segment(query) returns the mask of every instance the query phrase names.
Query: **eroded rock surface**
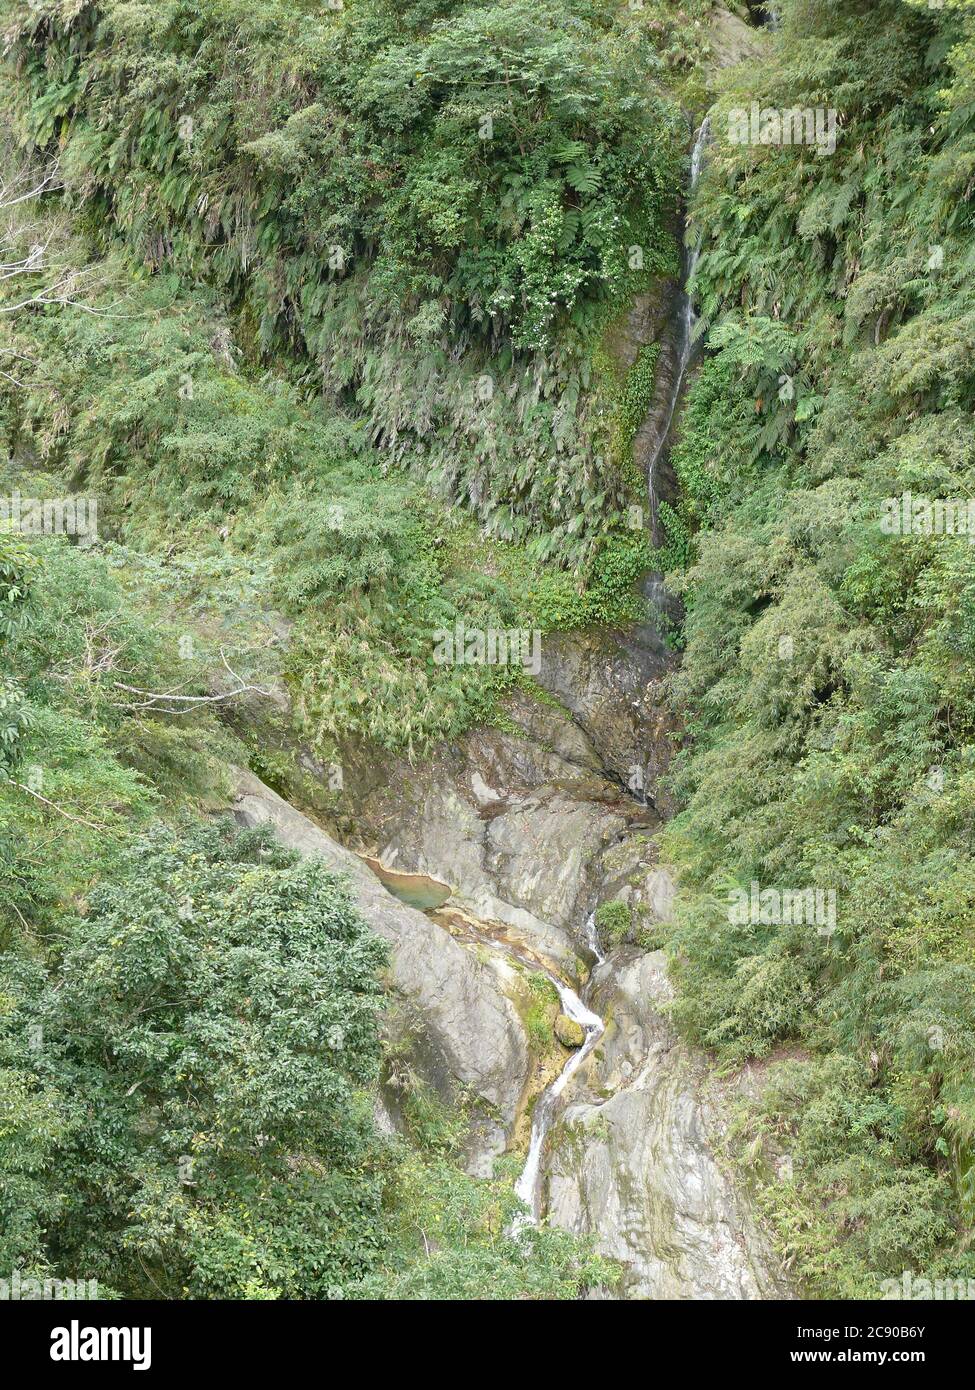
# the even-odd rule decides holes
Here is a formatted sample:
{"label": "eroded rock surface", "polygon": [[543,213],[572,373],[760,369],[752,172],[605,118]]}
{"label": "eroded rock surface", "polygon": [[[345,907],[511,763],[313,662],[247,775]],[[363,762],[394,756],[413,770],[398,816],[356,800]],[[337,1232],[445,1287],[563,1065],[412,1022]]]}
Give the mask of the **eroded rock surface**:
{"label": "eroded rock surface", "polygon": [[356,823],[364,846],[374,851],[386,867],[433,874],[451,884],[457,901],[479,919],[512,926],[549,963],[568,977],[578,977],[581,958],[587,957],[582,928],[587,914],[600,892],[600,857],[646,819],[646,812],[606,771],[592,740],[566,711],[527,696],[516,696],[508,709],[521,734],[481,729],[439,750],[436,756],[417,769],[404,761],[384,768],[380,778],[370,766],[351,765],[346,772],[346,793],[356,806]]}
{"label": "eroded rock surface", "polygon": [[662,680],[673,665],[673,654],[665,647],[660,622],[637,627],[626,633],[607,631],[549,637],[545,639],[539,681],[559,701],[589,742],[605,774],[623,786],[636,800],[643,801],[666,815],[670,805],[658,782],[668,763],[670,723],[663,711]]}
{"label": "eroded rock surface", "polygon": [[235,810],[238,821],[249,826],[270,825],[281,843],[303,855],[320,857],[331,869],[349,876],[363,914],[377,933],[391,943],[390,983],[401,1005],[387,1012],[387,1029],[395,1034],[410,1031],[415,1058],[421,1063],[426,1081],[448,1102],[457,1099],[460,1087],[475,1101],[468,1151],[471,1171],[486,1171],[492,1156],[502,1151],[512,1135],[528,1077],[529,1059],[523,1026],[494,960],[481,960],[423,914],[392,897],[362,861],[248,772],[240,772]]}
{"label": "eroded rock surface", "polygon": [[[384,863],[445,878],[480,918],[507,922],[567,979],[584,948],[586,914],[601,901],[628,903],[643,932],[670,919],[675,887],[668,869],[656,862],[656,817],[618,784],[618,770],[633,749],[651,761],[664,738],[653,708],[652,662],[634,679],[631,657],[608,637],[567,641],[554,685],[560,708],[519,696],[511,710],[521,734],[481,731],[468,736],[422,768],[385,767],[382,780],[352,775],[362,825],[374,837]],[[663,955],[627,945],[614,949],[594,973],[585,1003],[606,1020],[606,1034],[569,1087],[542,1159],[542,1208],[557,1225],[594,1236],[599,1248],[624,1266],[624,1298],[753,1299],[781,1294],[777,1268],[744,1195],[715,1157],[725,1123],[723,1094],[709,1079],[705,1061],[681,1044],[662,1010],[670,996]],[[652,687],[644,700],[639,682],[649,673]]]}
{"label": "eroded rock surface", "polygon": [[[663,806],[655,781],[666,764],[667,732],[660,715],[660,684],[669,660],[665,650],[639,630],[629,635],[574,635],[552,640],[541,664],[547,699],[516,694],[508,708],[513,728],[474,731],[419,767],[343,752],[342,817],[357,848],[375,854],[387,869],[428,874],[452,887],[452,909],[464,909],[483,924],[497,923],[570,983],[583,980],[593,956],[587,944],[586,918],[600,902],[625,902],[640,936],[670,919],[675,884],[657,858],[654,839]],[[781,1296],[783,1286],[747,1199],[715,1157],[725,1124],[725,1100],[702,1059],[679,1042],[663,1011],[670,993],[662,954],[623,944],[597,967],[584,1001],[606,1021],[606,1034],[563,1093],[542,1159],[542,1206],[553,1223],[593,1235],[600,1250],[622,1263],[626,1298],[748,1299]],[[488,1173],[492,1157],[525,1132],[525,1099],[558,1075],[559,1060],[532,1058],[519,1008],[526,974],[505,960],[502,933],[492,950],[473,951],[420,912],[393,898],[358,857],[253,778],[243,778],[237,811],[247,823],[271,822],[284,842],[351,875],[364,915],[392,945],[391,983],[396,997],[385,1024],[393,1039],[406,1034],[424,1077],[446,1101],[476,1100],[468,1154],[471,1172]],[[386,1129],[400,1125],[395,1089],[379,1100],[379,1118]],[[646,769],[646,801],[627,783],[633,762]]]}
{"label": "eroded rock surface", "polygon": [[567,1229],[594,1235],[599,1251],[621,1262],[625,1271],[623,1293],[629,1299],[752,1299],[783,1296],[776,1265],[745,1198],[715,1158],[724,1102],[709,1079],[702,1060],[682,1045],[661,1010],[671,995],[662,952],[642,953],[627,946],[612,954],[597,970],[588,1003],[607,1021],[604,1037],[582,1071],[574,1096],[551,1133],[545,1184],[549,1220]]}

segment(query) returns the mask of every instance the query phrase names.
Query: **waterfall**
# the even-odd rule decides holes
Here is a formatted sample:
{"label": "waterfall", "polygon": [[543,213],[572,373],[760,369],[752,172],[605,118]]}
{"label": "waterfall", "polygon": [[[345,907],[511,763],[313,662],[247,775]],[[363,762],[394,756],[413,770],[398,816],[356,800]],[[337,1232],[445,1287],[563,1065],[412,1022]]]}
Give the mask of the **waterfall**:
{"label": "waterfall", "polygon": [[[658,475],[660,462],[668,446],[678,401],[681,394],[692,351],[693,333],[696,317],[688,287],[696,269],[700,253],[700,237],[692,246],[684,245],[681,288],[676,318],[677,332],[677,362],[670,393],[662,418],[662,424],[647,469],[647,480],[652,537],[655,544],[660,541],[658,516],[659,499],[658,490]],[[703,153],[710,136],[710,117],[706,116],[697,132],[692,150],[688,197],[693,193],[699,178],[703,160]]]}
{"label": "waterfall", "polygon": [[[539,1096],[534,1109],[528,1158],[515,1186],[515,1193],[530,1210],[532,1222],[537,1222],[540,1216],[539,1172],[543,1146],[555,1115],[556,1101],[573,1075],[583,1063],[596,1045],[605,1030],[604,1020],[589,1009],[575,993],[554,976],[550,976],[558,991],[563,1010],[569,1018],[581,1025],[586,1034],[584,1043],[569,1059],[555,1081]],[[528,1223],[527,1213],[523,1220],[515,1223],[515,1229]]]}
{"label": "waterfall", "polygon": [[[513,1227],[514,1233],[540,1218],[539,1173],[544,1142],[555,1117],[556,1102],[570,1079],[594,1048],[605,1030],[605,1022],[600,1016],[588,1009],[584,1001],[554,975],[545,971],[558,991],[563,1011],[583,1028],[586,1035],[583,1045],[571,1056],[554,1082],[538,1097],[533,1114],[529,1151],[525,1164],[515,1186],[515,1193],[530,1211],[515,1220]],[[606,959],[600,945],[594,912],[589,914],[584,927],[584,939],[599,965]]]}
{"label": "waterfall", "polygon": [[597,964],[602,964],[606,958],[602,950],[595,918],[595,913],[590,913],[586,921],[584,929],[584,941],[594,956]]}

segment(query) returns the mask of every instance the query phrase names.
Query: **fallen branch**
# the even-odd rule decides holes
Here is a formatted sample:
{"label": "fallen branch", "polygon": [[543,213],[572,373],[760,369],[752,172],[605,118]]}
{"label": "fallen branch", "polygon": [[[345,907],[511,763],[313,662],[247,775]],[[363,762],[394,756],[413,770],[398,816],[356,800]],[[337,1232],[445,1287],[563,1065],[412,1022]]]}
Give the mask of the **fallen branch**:
{"label": "fallen branch", "polygon": [[132,710],[143,710],[148,709],[174,715],[188,713],[200,705],[213,704],[239,697],[247,693],[253,693],[265,698],[272,698],[272,693],[259,686],[245,682],[229,665],[221,649],[221,660],[228,673],[238,684],[236,689],[208,695],[187,695],[179,693],[179,688],[164,692],[152,692],[117,681],[113,683],[116,688],[139,698],[135,700],[123,702],[113,702],[117,708]]}

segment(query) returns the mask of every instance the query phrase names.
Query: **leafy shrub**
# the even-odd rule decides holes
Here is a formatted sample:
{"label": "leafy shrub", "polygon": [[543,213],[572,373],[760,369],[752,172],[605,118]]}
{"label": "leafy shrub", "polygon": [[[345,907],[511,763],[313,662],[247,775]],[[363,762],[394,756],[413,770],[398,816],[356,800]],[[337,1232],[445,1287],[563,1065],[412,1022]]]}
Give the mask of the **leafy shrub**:
{"label": "leafy shrub", "polygon": [[633,927],[633,913],[629,904],[621,900],[612,900],[598,905],[595,914],[595,921],[603,941],[610,946],[615,946],[627,940]]}

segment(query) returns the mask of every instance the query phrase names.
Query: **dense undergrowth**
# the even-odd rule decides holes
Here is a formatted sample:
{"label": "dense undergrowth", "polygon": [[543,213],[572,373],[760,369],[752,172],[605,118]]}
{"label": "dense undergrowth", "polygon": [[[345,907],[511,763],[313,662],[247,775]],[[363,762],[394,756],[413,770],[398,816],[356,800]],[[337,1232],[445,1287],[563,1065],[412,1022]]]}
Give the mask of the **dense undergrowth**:
{"label": "dense undergrowth", "polygon": [[340,8],[226,3],[10,3],[3,8],[19,141],[59,157],[80,258],[96,247],[97,314],[69,309],[21,327],[16,389],[8,392],[7,436],[15,454],[99,495],[104,525],[119,540],[211,558],[228,550],[262,566],[271,603],[297,619],[289,671],[309,733],[323,755],[344,735],[413,753],[495,714],[512,672],[432,663],[430,633],[461,620],[474,627],[551,629],[639,617],[634,582],[650,560],[645,532],[629,524],[645,493],[632,459],[634,408],[646,403],[648,358],[626,373],[608,358],[603,343],[636,294],[677,266],[671,226],[687,124],[666,83],[689,63],[683,27],[669,4],[631,12],[602,4],[396,7],[370,0]]}
{"label": "dense undergrowth", "polygon": [[[97,1276],[118,1293],[219,1296],[569,1296],[606,1273],[570,1238],[544,1231],[529,1250],[506,1239],[511,1191],[458,1173],[455,1126],[427,1097],[417,1142],[392,1150],[373,1134],[363,1100],[375,1077],[375,955],[339,884],[230,829],[201,830],[199,814],[226,803],[229,765],[247,755],[210,705],[178,714],[140,694],[274,680],[287,633],[286,673],[303,727],[323,757],[346,736],[419,755],[436,740],[497,716],[511,671],[431,663],[429,633],[453,625],[556,628],[636,618],[633,582],[649,560],[645,537],[624,523],[639,486],[629,453],[653,365],[651,349],[627,376],[605,360],[604,342],[633,296],[676,263],[670,223],[686,126],[670,91],[699,102],[694,25],[708,4],[435,4],[108,3],[4,0],[18,146],[60,156],[65,182],[38,214],[55,256],[90,266],[83,303],[1,317],[4,490],[98,495],[104,542],[93,550],[0,534],[0,898],[4,1091],[0,1163],[7,1266]],[[784,0],[762,65],[724,78],[692,225],[703,241],[696,288],[709,341],[673,458],[682,493],[667,513],[667,559],[688,611],[674,696],[686,729],[667,850],[683,881],[672,947],[681,1027],[730,1067],[770,1058],[762,1101],[741,1118],[763,1199],[806,1291],[874,1298],[892,1274],[972,1274],[975,836],[975,556],[965,536],[883,532],[885,499],[967,497],[974,477],[975,6],[968,0]],[[728,109],[834,108],[841,129],[836,151],[728,144]],[[280,972],[296,970],[311,996],[333,963],[354,1000],[356,1036],[336,1050],[324,1014],[296,1050]],[[729,891],[751,887],[836,892],[836,929],[729,919]],[[221,959],[212,960],[191,916],[146,868],[159,863],[219,912]],[[335,1132],[293,1103],[302,1083],[332,1096]],[[240,954],[264,981],[261,998],[241,994]],[[239,939],[238,917],[261,923],[259,937]]]}
{"label": "dense undergrowth", "polygon": [[461,498],[500,539],[532,540],[536,554],[574,565],[590,560],[599,537],[617,527],[634,481],[610,441],[614,403],[592,363],[604,327],[641,286],[677,263],[665,217],[673,208],[685,119],[661,86],[662,66],[646,16],[587,0],[478,6],[357,0],[340,7],[218,0],[117,3],[46,2],[6,5],[9,52],[18,74],[18,132],[39,147],[63,144],[63,169],[74,202],[106,246],[121,235],[140,265],[208,279],[235,313],[238,338],[250,359],[286,363],[300,389],[354,415],[362,437],[381,452],[383,468],[402,468],[446,496]]}
{"label": "dense undergrowth", "polygon": [[511,1174],[477,1184],[459,1168],[460,1122],[417,1091],[413,1137],[394,1144],[376,1135],[369,1105],[381,1050],[375,1020],[382,955],[336,879],[256,838],[208,824],[248,752],[221,717],[240,691],[264,691],[284,673],[304,732],[324,757],[344,737],[411,753],[498,713],[512,670],[433,664],[431,633],[446,626],[566,628],[639,616],[634,582],[649,561],[646,537],[625,523],[640,484],[630,458],[633,407],[647,383],[606,363],[603,340],[635,294],[676,263],[670,228],[686,127],[661,77],[687,61],[669,6],[654,3],[643,16],[580,0],[554,5],[192,3],[10,3],[1,6],[14,126],[3,134],[6,187],[29,189],[56,157],[60,175],[2,213],[3,252],[26,267],[0,286],[1,493],[98,500],[97,545],[0,532],[0,1064],[0,1265],[28,1277],[97,1278],[104,1293],[140,1297],[567,1297],[613,1276],[576,1238],[547,1229],[511,1238]]}
{"label": "dense undergrowth", "polygon": [[[447,504],[402,472],[390,472],[363,436],[362,421],[305,398],[293,384],[235,361],[226,312],[201,289],[189,295],[173,274],[137,279],[117,257],[97,266],[106,286],[91,303],[30,323],[15,335],[18,386],[8,386],[2,423],[12,461],[3,473],[8,492],[17,485],[25,495],[58,496],[69,490],[98,498],[100,532],[144,553],[162,556],[211,598],[213,615],[233,624],[244,601],[294,622],[287,669],[307,731],[325,759],[340,739],[362,738],[412,754],[479,721],[494,719],[516,671],[482,666],[436,666],[431,634],[460,620],[472,627],[559,629],[640,616],[634,583],[650,556],[644,532],[622,530],[600,542],[588,580],[532,555],[523,546],[486,537],[466,510]],[[82,254],[75,242],[62,248],[65,258]]]}
{"label": "dense undergrowth", "polygon": [[[973,6],[965,0],[934,8],[904,0],[783,0],[782,22],[760,71],[731,71],[723,85],[693,220],[703,245],[696,285],[710,348],[690,398],[675,459],[683,499],[670,515],[668,552],[687,606],[684,659],[675,689],[688,731],[676,783],[685,808],[669,829],[669,852],[683,868],[683,908],[673,938],[681,1025],[731,1065],[784,1048],[799,1056],[775,1068],[763,1111],[747,1120],[756,1163],[778,1161],[765,1190],[795,1268],[818,1291],[877,1298],[882,1279],[905,1271],[972,1274],[975,1009],[973,814],[975,783],[975,555],[968,535],[938,534],[923,518],[915,534],[885,534],[886,498],[968,499],[975,479],[975,390]],[[841,124],[836,152],[730,144],[729,110],[834,108]],[[785,925],[772,920],[729,920],[729,889],[835,891],[835,923]]]}

